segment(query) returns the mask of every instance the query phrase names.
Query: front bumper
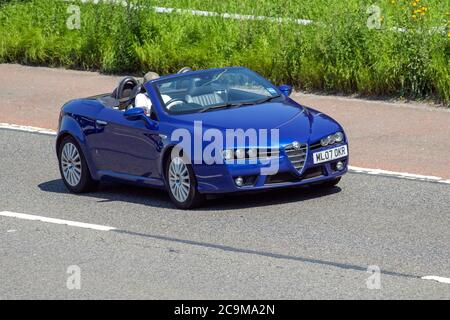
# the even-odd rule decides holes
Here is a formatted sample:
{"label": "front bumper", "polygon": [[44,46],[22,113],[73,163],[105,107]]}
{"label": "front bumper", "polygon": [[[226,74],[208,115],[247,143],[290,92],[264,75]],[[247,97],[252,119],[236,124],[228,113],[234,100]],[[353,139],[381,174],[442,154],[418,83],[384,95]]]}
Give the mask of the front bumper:
{"label": "front bumper", "polygon": [[[331,148],[325,147],[312,150],[308,150],[304,165],[301,171],[297,170],[285,152],[281,151],[279,157],[268,162],[251,164],[247,163],[227,163],[219,165],[197,165],[195,168],[197,179],[199,192],[204,193],[224,193],[254,191],[297,186],[312,184],[334,179],[343,175],[348,171],[348,156],[324,163],[320,164],[314,164],[313,157],[313,153]],[[263,168],[268,168],[274,165],[273,161],[277,161],[278,170],[274,173],[268,174],[263,174]],[[245,182],[243,186],[239,187],[235,184],[235,178],[243,177]],[[340,161],[344,163],[344,167],[341,171],[336,169],[336,163]]]}

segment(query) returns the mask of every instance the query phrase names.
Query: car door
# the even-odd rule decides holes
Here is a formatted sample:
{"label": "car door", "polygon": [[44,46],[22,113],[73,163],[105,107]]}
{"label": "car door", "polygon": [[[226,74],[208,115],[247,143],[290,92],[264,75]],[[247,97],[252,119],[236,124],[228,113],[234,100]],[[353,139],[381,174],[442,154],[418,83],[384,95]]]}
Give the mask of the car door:
{"label": "car door", "polygon": [[161,140],[156,129],[149,126],[149,121],[143,118],[131,120],[126,118],[123,111],[108,108],[104,108],[98,115],[96,121],[96,134],[90,136],[89,143],[96,167],[101,175],[106,175],[119,176],[126,179],[136,180],[137,177],[150,178],[158,178],[157,161],[159,157],[159,151],[161,147]]}

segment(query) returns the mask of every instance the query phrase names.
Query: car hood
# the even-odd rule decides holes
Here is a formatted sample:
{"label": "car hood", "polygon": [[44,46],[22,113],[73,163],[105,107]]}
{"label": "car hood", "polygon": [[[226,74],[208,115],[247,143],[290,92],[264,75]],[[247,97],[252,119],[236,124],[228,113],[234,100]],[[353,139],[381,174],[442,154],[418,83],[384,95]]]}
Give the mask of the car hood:
{"label": "car hood", "polygon": [[210,128],[215,128],[220,130],[233,129],[241,129],[245,130],[252,129],[258,130],[263,129],[278,129],[280,144],[285,144],[297,141],[308,143],[313,142],[334,131],[339,130],[340,126],[331,118],[319,112],[302,106],[290,99],[280,102],[274,102],[249,106],[244,106],[237,108],[223,109],[202,113],[196,113],[173,116],[181,127],[190,126],[196,121],[201,121],[203,130]]}

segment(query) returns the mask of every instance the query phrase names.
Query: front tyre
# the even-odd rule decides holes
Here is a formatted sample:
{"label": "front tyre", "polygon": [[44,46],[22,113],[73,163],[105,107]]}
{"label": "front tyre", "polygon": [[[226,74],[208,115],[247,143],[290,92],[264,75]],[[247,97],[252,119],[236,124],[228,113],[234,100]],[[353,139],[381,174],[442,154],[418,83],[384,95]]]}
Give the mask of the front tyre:
{"label": "front tyre", "polygon": [[192,166],[188,162],[186,158],[182,156],[173,156],[167,161],[166,168],[166,182],[169,195],[173,203],[180,209],[191,209],[200,205],[204,201],[204,196],[198,192],[197,185]]}
{"label": "front tyre", "polygon": [[74,138],[70,136],[66,136],[59,145],[58,156],[60,173],[63,181],[69,191],[75,193],[81,193],[93,190],[98,184],[91,176],[84,156],[78,144]]}

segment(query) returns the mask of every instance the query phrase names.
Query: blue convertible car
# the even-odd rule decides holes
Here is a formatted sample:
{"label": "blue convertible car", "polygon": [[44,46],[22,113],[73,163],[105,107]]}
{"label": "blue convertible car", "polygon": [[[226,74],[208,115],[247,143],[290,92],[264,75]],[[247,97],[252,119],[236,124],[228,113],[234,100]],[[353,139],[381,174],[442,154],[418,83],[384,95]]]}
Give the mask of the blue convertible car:
{"label": "blue convertible car", "polygon": [[69,190],[76,193],[92,190],[101,180],[112,179],[166,189],[177,207],[185,209],[197,206],[209,194],[253,191],[302,185],[329,187],[336,185],[347,170],[348,162],[347,138],[341,126],[331,118],[322,113],[299,104],[290,99],[291,87],[286,85],[277,87],[253,71],[240,67],[232,67],[195,71],[187,69],[180,73],[152,79],[142,83],[131,77],[124,78],[113,92],[92,97],[69,101],[61,109],[56,147],[62,179]]}

